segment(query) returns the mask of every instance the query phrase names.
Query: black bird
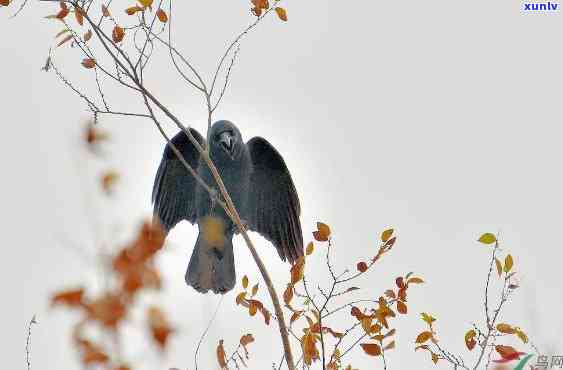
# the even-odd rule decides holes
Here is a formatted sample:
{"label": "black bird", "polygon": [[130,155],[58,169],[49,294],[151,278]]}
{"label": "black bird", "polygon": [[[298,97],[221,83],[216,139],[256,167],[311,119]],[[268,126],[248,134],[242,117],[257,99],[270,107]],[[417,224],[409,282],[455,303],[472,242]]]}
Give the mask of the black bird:
{"label": "black bird", "polygon": [[[300,222],[300,203],[292,179],[283,159],[276,149],[264,138],[254,137],[245,144],[237,127],[229,121],[223,120],[213,123],[210,134],[210,155],[241,217],[249,229],[258,232],[275,246],[281,259],[292,263],[303,255],[303,239]],[[187,170],[176,156],[169,145],[166,145],[153,187],[154,218],[158,220],[167,232],[183,219],[198,225],[199,235],[191,256],[185,277],[186,283],[201,293],[209,291],[224,294],[234,287],[236,280],[232,240],[236,227],[221,207]],[[220,193],[209,169],[185,133],[180,131],[171,141],[190,165],[210,187]],[[206,147],[206,141],[195,129],[190,129],[191,133],[202,146]]]}

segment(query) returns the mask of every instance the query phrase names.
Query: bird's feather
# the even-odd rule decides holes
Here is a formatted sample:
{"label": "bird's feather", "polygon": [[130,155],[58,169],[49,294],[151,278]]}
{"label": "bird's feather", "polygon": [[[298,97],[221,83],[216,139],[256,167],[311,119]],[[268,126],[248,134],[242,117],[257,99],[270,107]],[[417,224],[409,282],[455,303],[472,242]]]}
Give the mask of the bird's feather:
{"label": "bird's feather", "polygon": [[[169,145],[166,145],[156,176],[153,188],[152,199],[154,206],[154,215],[166,230],[168,231],[181,221],[186,220],[193,224],[196,222],[196,203],[195,199],[196,189],[196,180],[183,165]],[[187,163],[195,170],[197,170],[200,155],[185,133],[181,131],[171,141],[174,145],[182,154]],[[195,129],[190,129],[191,133],[201,145],[205,145],[205,141],[199,133]]]}
{"label": "bird's feather", "polygon": [[259,233],[274,244],[282,260],[288,260],[292,263],[303,255],[303,238],[299,219],[300,213],[300,205],[297,193],[289,172],[282,157],[268,141],[260,137],[254,137],[247,143],[253,164],[253,170],[251,175],[247,206],[245,217],[250,229]]}

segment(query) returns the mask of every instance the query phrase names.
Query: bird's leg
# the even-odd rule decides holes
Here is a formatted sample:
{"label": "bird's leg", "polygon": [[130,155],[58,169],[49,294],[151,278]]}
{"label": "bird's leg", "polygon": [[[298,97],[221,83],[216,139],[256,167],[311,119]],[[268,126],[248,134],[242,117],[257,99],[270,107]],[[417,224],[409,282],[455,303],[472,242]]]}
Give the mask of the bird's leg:
{"label": "bird's leg", "polygon": [[219,193],[216,188],[212,188],[211,187],[209,196],[210,194],[211,208],[210,206],[211,211],[213,211],[215,207],[216,203],[218,203],[220,200]]}

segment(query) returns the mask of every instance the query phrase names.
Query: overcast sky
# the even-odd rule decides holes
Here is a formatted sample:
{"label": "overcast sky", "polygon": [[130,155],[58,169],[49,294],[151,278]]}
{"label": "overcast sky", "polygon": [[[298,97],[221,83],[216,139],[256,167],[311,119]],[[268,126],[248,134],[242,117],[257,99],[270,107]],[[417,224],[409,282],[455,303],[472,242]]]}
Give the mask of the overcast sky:
{"label": "overcast sky", "polygon": [[[501,232],[503,248],[512,254],[522,282],[501,319],[522,327],[543,353],[563,354],[563,299],[560,274],[562,261],[561,225],[563,204],[561,163],[563,64],[561,14],[523,14],[519,1],[331,1],[310,0],[286,2],[290,21],[284,24],[272,16],[243,42],[230,87],[215,118],[235,121],[246,140],[257,135],[267,138],[283,155],[301,197],[304,238],[309,241],[317,220],[330,224],[334,232],[335,260],[341,270],[374,253],[379,232],[388,227],[396,228],[399,242],[353,297],[377,298],[401,274],[414,271],[428,282],[411,290],[408,316],[397,321],[397,349],[388,355],[389,369],[434,369],[427,354],[412,351],[414,339],[424,326],[418,314],[425,310],[438,318],[437,329],[443,343],[471,363],[474,358],[464,349],[463,335],[473,322],[481,322],[484,281],[488,267],[488,250],[475,241],[482,232]],[[91,159],[80,146],[81,129],[88,118],[85,105],[51,73],[40,72],[60,26],[41,17],[54,12],[54,6],[31,1],[18,19],[7,19],[12,9],[0,8],[0,100],[2,108],[2,175],[3,255],[0,264],[2,295],[1,331],[3,368],[16,369],[25,367],[24,348],[27,322],[36,313],[40,324],[34,328],[32,358],[34,369],[74,369],[78,365],[73,349],[69,348],[71,323],[76,317],[64,310],[49,310],[47,297],[57,289],[95,281],[100,271],[92,268],[79,250],[94,251],[94,242],[111,236],[111,226],[120,225],[123,239],[151,212],[150,191],[164,144],[151,123],[140,119],[102,119],[99,124],[114,135],[107,148],[109,165],[123,173],[114,202],[107,204],[89,195],[104,164]],[[170,233],[170,247],[159,257],[167,289],[158,298],[180,329],[165,359],[144,353],[133,328],[130,335],[132,361],[143,361],[142,369],[192,368],[193,348],[220,298],[199,295],[184,284],[184,272],[198,230],[184,223]],[[208,77],[220,55],[233,36],[252,20],[246,0],[177,3],[176,43]],[[263,323],[234,305],[235,291],[227,294],[202,350],[201,361],[205,368],[215,369],[214,351],[218,338],[234,344],[242,333],[253,332],[256,338],[250,368],[267,369],[282,356],[275,327],[266,332]],[[203,132],[206,124],[205,108],[199,96],[177,80],[165,54],[156,55],[149,84],[182,121]],[[268,242],[252,235],[281,292],[289,274]],[[55,53],[64,72],[79,81],[89,81],[76,51],[67,47]],[[239,278],[245,272],[254,283],[260,277],[241,238],[235,240],[235,259]],[[134,110],[139,101],[112,89],[110,103],[117,109]],[[346,360],[361,369],[379,368],[358,350]],[[322,263],[311,263],[309,274],[325,280]],[[343,322],[337,321],[334,329],[345,329]],[[91,227],[101,223],[102,234]]]}

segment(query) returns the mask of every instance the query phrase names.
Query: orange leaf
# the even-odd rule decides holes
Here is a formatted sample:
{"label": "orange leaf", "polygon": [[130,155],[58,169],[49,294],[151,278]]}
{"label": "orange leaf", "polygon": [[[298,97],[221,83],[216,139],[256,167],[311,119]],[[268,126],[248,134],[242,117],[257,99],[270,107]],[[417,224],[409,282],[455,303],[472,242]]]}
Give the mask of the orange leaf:
{"label": "orange leaf", "polygon": [[51,302],[52,305],[58,304],[62,304],[73,307],[76,306],[81,306],[83,302],[84,288],[73,290],[69,290],[58,293],[52,297]]}
{"label": "orange leaf", "polygon": [[377,356],[381,355],[381,348],[378,344],[370,343],[363,343],[361,344],[360,344],[365,353],[371,356]]}
{"label": "orange leaf", "polygon": [[148,314],[148,318],[149,326],[151,330],[153,339],[155,340],[161,349],[166,347],[169,336],[173,333],[173,329],[171,329],[167,319],[165,315],[158,307],[153,306],[149,308]]}
{"label": "orange leaf", "polygon": [[289,283],[283,295],[284,301],[287,304],[285,305],[289,305],[293,298],[294,294],[293,290],[293,286],[290,284]]}
{"label": "orange leaf", "polygon": [[509,346],[499,345],[495,345],[495,350],[500,354],[503,359],[511,359],[518,353],[513,347]]}
{"label": "orange leaf", "polygon": [[124,29],[119,26],[116,25],[113,30],[112,33],[112,38],[115,43],[118,43],[122,41],[124,37],[125,33]]}
{"label": "orange leaf", "polygon": [[75,17],[77,21],[77,23],[81,26],[83,26],[84,20],[84,12],[81,7],[75,7],[74,14],[75,12]]}
{"label": "orange leaf", "polygon": [[227,367],[226,355],[223,344],[223,340],[221,339],[219,342],[219,343],[216,350],[217,360],[221,368],[222,369],[223,369]]}
{"label": "orange leaf", "polygon": [[475,330],[469,330],[465,335],[465,341],[467,348],[471,351],[475,347],[476,343],[475,339],[474,339],[477,334]]}
{"label": "orange leaf", "polygon": [[328,225],[321,222],[317,222],[317,228],[322,239],[326,240],[330,237],[331,233],[330,227]]}
{"label": "orange leaf", "polygon": [[9,6],[10,2],[12,1],[10,0],[0,0],[0,6]]}
{"label": "orange leaf", "polygon": [[303,256],[300,256],[299,258],[291,268],[291,283],[294,284],[298,283],[303,277],[304,276],[304,272],[305,260]]}
{"label": "orange leaf", "polygon": [[66,4],[67,3],[65,3],[61,1],[59,4],[61,9],[57,14],[56,17],[58,19],[63,19],[68,15],[70,11]]}
{"label": "orange leaf", "polygon": [[95,59],[89,58],[87,58],[82,61],[82,64],[85,68],[90,69],[94,68],[96,66],[96,62]]}
{"label": "orange leaf", "polygon": [[397,311],[402,314],[407,314],[407,305],[403,302],[401,301],[397,301]]}
{"label": "orange leaf", "polygon": [[159,20],[163,23],[167,23],[168,19],[168,17],[166,13],[163,9],[158,9],[157,13],[156,14]]}
{"label": "orange leaf", "polygon": [[387,350],[394,349],[395,347],[395,341],[393,341],[391,342],[384,347],[385,352]]}
{"label": "orange leaf", "polygon": [[138,12],[143,10],[144,9],[136,5],[131,7],[130,7],[125,10],[126,14],[129,15],[133,15]]}
{"label": "orange leaf", "polygon": [[252,334],[245,334],[247,335],[243,335],[240,339],[240,344],[244,346],[245,346],[255,341],[254,336],[253,338]]}
{"label": "orange leaf", "polygon": [[287,13],[285,9],[281,7],[276,7],[275,10],[278,16],[282,21],[286,21],[288,20]]}
{"label": "orange leaf", "polygon": [[420,333],[416,339],[415,343],[420,344],[424,343],[430,339],[433,335],[432,333],[428,331],[423,331],[425,332]]}
{"label": "orange leaf", "polygon": [[496,327],[499,332],[506,334],[512,334],[516,333],[516,331],[511,325],[503,323],[499,323]]}
{"label": "orange leaf", "polygon": [[303,312],[304,311],[296,311],[296,313],[295,311],[291,317],[290,321],[290,325],[291,324],[300,318]]}
{"label": "orange leaf", "polygon": [[100,322],[107,327],[111,329],[116,328],[117,324],[124,318],[127,312],[124,304],[119,296],[109,293],[99,298],[87,306],[89,318]]}

